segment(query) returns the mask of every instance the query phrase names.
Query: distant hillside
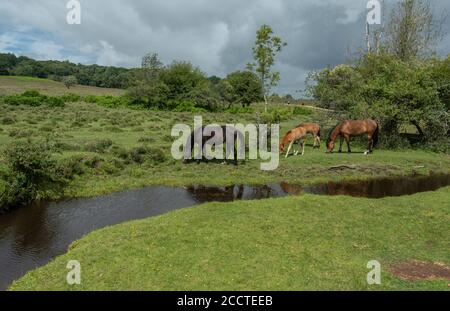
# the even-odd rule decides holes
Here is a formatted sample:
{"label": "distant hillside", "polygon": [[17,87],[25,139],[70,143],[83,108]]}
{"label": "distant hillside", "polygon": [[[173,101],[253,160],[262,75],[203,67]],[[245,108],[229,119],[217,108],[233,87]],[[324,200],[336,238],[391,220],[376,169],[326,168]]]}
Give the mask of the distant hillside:
{"label": "distant hillside", "polygon": [[68,89],[63,83],[54,81],[49,79],[34,78],[28,77],[4,76],[0,76],[0,96],[21,93],[28,90],[37,90],[42,93],[48,95],[63,95],[69,93],[75,93],[83,96],[88,95],[105,95],[118,96],[122,95],[126,92],[121,89],[105,88],[86,86],[78,85]]}

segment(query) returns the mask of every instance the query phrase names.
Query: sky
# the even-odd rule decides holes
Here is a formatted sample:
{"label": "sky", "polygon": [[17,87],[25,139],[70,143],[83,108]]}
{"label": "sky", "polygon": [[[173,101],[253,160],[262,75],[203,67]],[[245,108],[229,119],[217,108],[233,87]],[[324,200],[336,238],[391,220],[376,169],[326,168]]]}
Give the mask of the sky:
{"label": "sky", "polygon": [[[42,60],[67,60],[77,63],[132,67],[139,67],[142,56],[149,52],[157,53],[166,65],[175,60],[192,62],[208,75],[226,76],[230,72],[246,69],[246,63],[252,62],[252,47],[254,43],[256,30],[263,24],[269,24],[288,45],[279,55],[274,69],[281,73],[281,81],[274,91],[299,97],[308,72],[351,60],[363,45],[368,0],[172,0],[81,0],[81,25],[69,25],[66,21],[68,0],[0,0],[0,52],[9,52]],[[448,22],[444,27],[448,33],[436,49],[442,57],[450,53],[450,26]],[[450,0],[430,0],[436,13],[450,10]],[[385,0],[387,7],[397,0]]]}

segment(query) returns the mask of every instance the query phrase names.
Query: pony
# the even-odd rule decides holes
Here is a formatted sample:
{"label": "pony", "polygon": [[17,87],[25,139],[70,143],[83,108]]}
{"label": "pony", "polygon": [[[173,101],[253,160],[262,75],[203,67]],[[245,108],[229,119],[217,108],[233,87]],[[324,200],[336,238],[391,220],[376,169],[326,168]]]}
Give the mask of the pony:
{"label": "pony", "polygon": [[316,148],[316,143],[318,143],[318,148],[320,148],[320,125],[311,123],[309,124],[301,124],[287,133],[280,144],[280,152],[284,152],[287,144],[289,145],[288,149],[286,153],[286,158],[288,157],[291,149],[296,141],[299,141],[299,150],[293,152],[296,157],[297,156],[301,147],[302,151],[302,157],[305,152],[305,139],[308,134],[313,134],[314,138],[314,148]]}
{"label": "pony", "polygon": [[[184,152],[184,163],[188,163],[192,158],[192,153],[195,149],[195,143],[199,144],[200,141],[196,141],[196,138],[201,138],[201,145],[201,150],[205,150],[205,146],[210,145],[215,145],[216,147],[220,145],[225,145],[227,153],[225,159],[228,159],[233,151],[233,162],[236,167],[238,164],[238,157],[237,138],[239,138],[241,146],[241,148],[243,143],[245,149],[245,136],[235,128],[231,126],[202,126],[192,131],[185,145]],[[199,164],[201,160],[196,158],[197,164]]]}
{"label": "pony", "polygon": [[337,137],[340,137],[340,144],[339,152],[340,154],[342,151],[343,138],[346,141],[348,149],[348,153],[351,153],[350,142],[350,138],[358,136],[368,135],[368,149],[363,155],[367,155],[373,152],[373,148],[377,145],[379,137],[379,125],[376,121],[369,119],[365,120],[347,120],[335,126],[335,128],[331,131],[327,141],[327,153],[332,153],[334,149]]}
{"label": "pony", "polygon": [[321,141],[321,129],[320,125],[313,123],[307,123],[303,124],[300,124],[296,127],[302,127],[306,129],[307,133],[313,135],[314,139],[314,140],[313,148],[317,148],[320,149]]}

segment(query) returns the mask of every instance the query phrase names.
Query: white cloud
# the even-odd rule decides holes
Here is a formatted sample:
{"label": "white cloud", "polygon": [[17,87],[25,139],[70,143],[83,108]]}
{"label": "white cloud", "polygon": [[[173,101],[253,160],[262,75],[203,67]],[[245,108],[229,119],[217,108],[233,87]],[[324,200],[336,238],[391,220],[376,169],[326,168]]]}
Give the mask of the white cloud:
{"label": "white cloud", "polygon": [[63,51],[63,46],[59,45],[52,41],[43,41],[39,40],[39,41],[32,42],[29,48],[29,52],[32,57],[38,60],[64,60]]}

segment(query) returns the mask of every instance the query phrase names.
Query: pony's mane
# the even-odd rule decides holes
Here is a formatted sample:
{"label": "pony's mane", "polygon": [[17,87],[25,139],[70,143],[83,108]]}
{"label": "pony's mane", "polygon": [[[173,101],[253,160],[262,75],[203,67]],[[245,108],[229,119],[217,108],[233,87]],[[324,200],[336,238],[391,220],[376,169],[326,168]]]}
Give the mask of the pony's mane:
{"label": "pony's mane", "polygon": [[336,129],[341,123],[338,123],[329,133],[328,137],[327,142],[330,142],[331,140],[331,136]]}

